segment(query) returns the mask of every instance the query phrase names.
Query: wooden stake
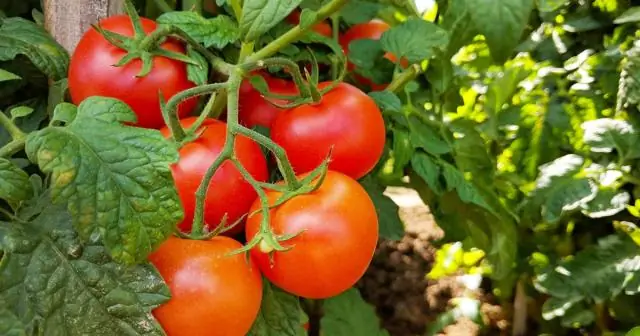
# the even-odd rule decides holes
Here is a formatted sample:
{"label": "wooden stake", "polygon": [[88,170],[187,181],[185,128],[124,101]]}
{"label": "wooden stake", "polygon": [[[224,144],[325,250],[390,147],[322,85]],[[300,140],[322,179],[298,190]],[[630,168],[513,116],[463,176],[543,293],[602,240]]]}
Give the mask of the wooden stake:
{"label": "wooden stake", "polygon": [[101,19],[111,15],[122,13],[123,9],[124,0],[44,0],[45,27],[60,44],[70,53],[72,53],[84,32],[89,28],[91,24],[96,23]]}

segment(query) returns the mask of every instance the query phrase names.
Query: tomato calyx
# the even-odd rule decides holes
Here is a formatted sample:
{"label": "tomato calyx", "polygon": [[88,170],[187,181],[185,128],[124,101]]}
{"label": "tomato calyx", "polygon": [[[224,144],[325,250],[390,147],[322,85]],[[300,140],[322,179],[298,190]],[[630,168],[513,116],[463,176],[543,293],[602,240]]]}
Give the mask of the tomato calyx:
{"label": "tomato calyx", "polygon": [[152,69],[154,56],[164,57],[190,64],[199,65],[196,61],[184,54],[165,49],[159,46],[172,33],[174,33],[175,28],[171,27],[161,27],[148,35],[144,31],[139,15],[130,0],[125,1],[125,10],[131,21],[134,31],[134,36],[130,37],[103,29],[99,24],[93,24],[92,27],[105,38],[108,42],[117,47],[127,51],[127,54],[120,59],[114,66],[119,67],[125,66],[135,59],[139,59],[143,62],[140,72],[135,76],[143,77],[149,74]]}

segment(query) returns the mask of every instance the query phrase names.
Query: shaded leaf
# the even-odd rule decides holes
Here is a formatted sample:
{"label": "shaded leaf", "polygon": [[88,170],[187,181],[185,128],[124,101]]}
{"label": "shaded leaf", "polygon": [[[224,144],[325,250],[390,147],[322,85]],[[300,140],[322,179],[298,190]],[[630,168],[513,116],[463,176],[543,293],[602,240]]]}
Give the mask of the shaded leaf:
{"label": "shaded leaf", "polygon": [[80,104],[76,117],[64,127],[51,127],[29,134],[26,145],[26,152],[31,161],[37,163],[43,172],[51,174],[52,199],[57,203],[66,202],[74,220],[74,224],[82,238],[86,239],[95,234],[101,235],[105,245],[116,260],[129,264],[141,261],[173,232],[174,226],[183,216],[181,205],[175,189],[169,165],[179,159],[175,146],[163,137],[159,131],[122,125],[121,122],[134,122],[137,118],[127,105],[116,99],[91,96]]}
{"label": "shaded leaf", "polygon": [[65,49],[54,40],[43,27],[39,26],[35,23],[19,17],[14,17],[1,20],[0,33],[0,61],[6,61],[14,59],[19,54],[26,56],[37,68],[50,78],[54,80],[58,80],[66,77],[69,60],[69,56]]}
{"label": "shaded leaf", "polygon": [[357,289],[352,288],[337,296],[325,300],[323,305],[324,315],[320,322],[323,333],[327,335],[336,336],[389,336],[388,332],[380,327],[380,322],[373,307],[362,299]]}
{"label": "shaded leaf", "polygon": [[625,191],[620,191],[609,189],[602,189],[597,192],[596,197],[587,203],[582,205],[582,213],[591,218],[599,218],[611,216],[625,210],[630,200],[630,194]]}
{"label": "shaded leaf", "polygon": [[411,131],[411,140],[415,148],[421,148],[433,155],[439,155],[451,152],[451,148],[447,142],[443,140],[438,131],[432,127],[414,118],[413,117],[409,124]]}
{"label": "shaded leaf", "polygon": [[209,72],[209,64],[206,58],[196,51],[189,45],[187,48],[187,55],[198,63],[197,65],[193,64],[187,64],[187,71],[188,79],[197,85],[203,85],[207,83]]}
{"label": "shaded leaf", "polygon": [[446,30],[443,29],[431,22],[419,19],[409,19],[401,24],[391,28],[383,33],[380,39],[383,50],[393,53],[398,59],[405,58],[411,63],[415,63],[430,58],[435,55],[435,51],[440,49],[444,50],[449,42],[449,36]]}
{"label": "shaded leaf", "polygon": [[566,0],[537,0],[537,8],[542,12],[552,12],[559,9],[565,5],[568,1]]}
{"label": "shaded leaf", "polygon": [[397,95],[392,92],[388,91],[377,91],[369,93],[369,97],[373,98],[376,103],[383,112],[389,111],[392,112],[400,112],[402,109],[402,103],[400,99]]}
{"label": "shaded leaf", "polygon": [[459,51],[460,48],[472,41],[474,37],[478,34],[478,30],[472,19],[471,14],[475,8],[472,2],[468,0],[450,0],[442,19],[441,26],[449,32],[450,40],[446,50],[445,57],[442,59],[448,59]]}
{"label": "shaded leaf", "polygon": [[46,331],[46,335],[67,335],[72,336],[91,335],[165,335],[151,313],[152,309],[168,300],[170,294],[160,275],[152,265],[147,263],[130,267],[115,263],[110,259],[106,249],[98,242],[92,239],[83,245],[72,226],[70,217],[63,206],[52,206],[46,194],[21,213],[21,217],[26,219],[36,214],[35,218],[27,224],[0,227],[0,244],[4,249],[3,266],[0,270],[0,302],[18,318],[30,335],[34,330]]}
{"label": "shaded leaf", "polygon": [[423,153],[418,152],[412,157],[411,161],[413,169],[427,184],[431,189],[434,193],[439,194],[443,191],[443,189],[439,180],[441,167],[428,155]]}
{"label": "shaded leaf", "polygon": [[637,7],[632,7],[628,9],[614,20],[615,25],[616,24],[622,24],[627,23],[636,22],[640,21],[640,6],[635,6]]}
{"label": "shaded leaf", "polygon": [[485,200],[477,188],[470,182],[466,180],[462,172],[460,172],[456,167],[444,162],[442,163],[443,175],[445,179],[448,191],[455,190],[463,202],[477,205],[492,213],[496,212]]}
{"label": "shaded leaf", "polygon": [[29,115],[34,112],[34,108],[27,106],[19,106],[11,109],[9,112],[11,116],[12,120],[19,118],[25,117]]}
{"label": "shaded leaf", "polygon": [[0,298],[0,304],[2,305],[0,308],[0,334],[6,336],[25,336],[27,335],[25,327],[16,315],[7,307],[5,302]]}
{"label": "shaded leaf", "polygon": [[270,283],[265,278],[263,281],[263,297],[259,314],[247,336],[304,336],[306,333],[302,326],[304,321],[302,320],[303,314],[300,304],[299,298],[283,291]]}
{"label": "shaded leaf", "polygon": [[8,71],[1,69],[0,70],[0,82],[6,81],[15,80],[21,79],[21,77]]}
{"label": "shaded leaf", "polygon": [[4,158],[0,158],[0,199],[3,199],[11,203],[16,203],[30,199],[33,195],[33,190],[30,182],[29,181],[29,175],[24,171],[16,166],[10,161]]}
{"label": "shaded leaf", "polygon": [[393,200],[384,194],[384,188],[377,183],[372,177],[366,177],[361,181],[360,181],[372,200],[376,209],[379,225],[379,237],[391,240],[400,240],[404,235],[404,225],[399,216],[399,207]]}
{"label": "shaded leaf", "polygon": [[405,130],[395,129],[393,131],[393,146],[392,150],[393,160],[394,167],[396,171],[403,171],[405,166],[410,162],[415,152],[413,147],[411,143],[409,134]]}
{"label": "shaded leaf", "polygon": [[350,25],[367,22],[373,19],[377,16],[378,11],[383,8],[381,4],[369,1],[349,0],[340,11],[340,18]]}
{"label": "shaded leaf", "polygon": [[229,44],[237,41],[240,37],[240,30],[236,22],[228,16],[224,15],[218,15],[213,18],[205,18],[196,12],[190,11],[172,11],[164,14],[157,18],[157,23],[165,25],[172,25],[177,27],[184,31],[195,40],[201,43],[207,48],[212,47],[219,49],[226,47]]}
{"label": "shaded leaf", "polygon": [[615,149],[621,157],[625,157],[631,150],[631,147],[635,145],[638,137],[634,127],[626,121],[607,118],[603,118],[584,122],[582,125],[584,143],[590,146],[591,151],[609,153]]}

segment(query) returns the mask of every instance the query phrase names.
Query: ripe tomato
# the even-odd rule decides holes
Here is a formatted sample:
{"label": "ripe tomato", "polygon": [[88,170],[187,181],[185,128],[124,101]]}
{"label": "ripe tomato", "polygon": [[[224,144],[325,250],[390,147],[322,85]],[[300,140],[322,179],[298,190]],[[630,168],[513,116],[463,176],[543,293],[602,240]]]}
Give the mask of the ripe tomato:
{"label": "ripe tomato", "polygon": [[[240,91],[239,104],[239,120],[242,125],[250,128],[259,125],[270,128],[274,120],[281,111],[281,109],[273,105],[266,100],[259,91],[254,88],[248,80],[242,83]],[[283,95],[297,95],[299,92],[296,86],[292,81],[271,76],[268,73],[262,72],[258,74],[265,79],[269,88],[270,92]],[[273,99],[273,101],[279,104],[287,104],[289,101]]]}
{"label": "ripe tomato", "polygon": [[[180,223],[179,228],[188,233],[191,228],[194,214],[196,198],[195,194],[208,168],[220,154],[226,139],[226,123],[213,119],[208,119],[202,125],[203,131],[199,138],[184,145],[179,151],[180,158],[178,162],[171,167],[174,180],[185,214],[184,220]],[[205,199],[205,208],[204,217],[207,227],[211,230],[218,226],[222,220],[225,213],[227,214],[227,223],[232,224],[247,212],[257,195],[252,186],[245,181],[231,162],[227,160],[217,171],[212,178],[208,192]],[[266,161],[258,144],[246,137],[238,136],[235,141],[235,155],[256,180],[267,181],[268,175]],[[186,128],[192,125],[197,118],[190,117],[182,120],[181,124]],[[229,234],[237,233],[242,230],[242,225],[238,225],[234,229],[230,230]],[[165,127],[161,131],[164,136],[169,137],[171,132]]]}
{"label": "ripe tomato", "polygon": [[[349,45],[352,41],[360,39],[368,39],[379,40],[384,32],[391,28],[388,24],[381,20],[375,19],[368,22],[353,25],[339,38],[339,42],[346,56],[348,56],[349,52]],[[387,84],[377,84],[366,78],[356,74],[354,74],[358,81],[371,87],[375,91],[384,90],[387,86]],[[397,62],[397,57],[388,51],[384,56],[392,62]],[[352,63],[348,62],[348,70],[352,71],[356,67]],[[404,60],[401,61],[403,67],[407,67],[408,63]]]}
{"label": "ripe tomato", "polygon": [[149,256],[149,260],[157,269],[166,282],[171,292],[171,299],[152,312],[169,336],[194,336],[198,335],[217,336],[245,336],[250,329],[259,312],[262,296],[262,280],[259,270],[253,261],[248,262],[242,253],[228,257],[227,254],[242,247],[240,243],[228,237],[218,236],[206,241],[190,240],[171,237]]}
{"label": "ripe tomato", "polygon": [[[331,25],[324,21],[316,24],[312,27],[312,30],[319,34],[323,35],[327,37],[332,37],[332,29]],[[300,23],[301,11],[295,10],[285,19],[290,23],[296,25]]]}
{"label": "ripe tomato", "polygon": [[[258,248],[251,249],[251,255],[258,265],[264,276],[277,286],[291,293],[305,298],[318,299],[331,297],[339,294],[351,287],[360,279],[371,262],[378,238],[378,221],[375,207],[367,193],[358,182],[339,172],[329,171],[322,184],[316,191],[295,197],[270,211],[270,226],[276,235],[294,234],[304,230],[301,234],[289,240],[282,242],[283,246],[294,246],[291,250],[284,252],[273,252],[273,264],[268,254],[264,253]],[[246,233],[247,241],[255,236],[259,229],[263,213],[259,212],[247,219]],[[269,191],[268,196],[271,205],[281,196],[281,192]],[[258,199],[253,205],[251,211],[261,208]]]}
{"label": "ripe tomato", "polygon": [[[330,148],[333,147],[332,157],[329,165],[330,169],[342,172],[356,179],[360,178],[372,170],[382,155],[384,147],[386,134],[384,122],[381,112],[373,99],[357,88],[347,83],[340,83],[337,87],[326,93],[318,103],[303,105],[281,112],[272,125],[271,136],[273,140],[284,148],[293,167],[297,173],[303,173],[311,171],[323,161],[329,153]],[[331,83],[323,81],[318,87],[323,88]]]}
{"label": "ripe tomato", "polygon": [[[140,59],[133,60],[125,66],[119,67],[114,66],[127,52],[111,44],[92,27],[81,38],[71,58],[68,77],[70,94],[74,103],[78,104],[89,96],[103,96],[115,98],[123,101],[129,105],[136,114],[138,119],[137,125],[146,128],[161,128],[164,124],[159,102],[158,91],[162,92],[166,101],[178,92],[196,86],[187,79],[186,64],[182,62],[163,57],[154,57],[152,71],[146,76],[141,78],[135,77],[141,69],[142,63]],[[130,18],[125,15],[118,15],[101,20],[100,25],[103,29],[127,36],[133,36],[133,28]],[[178,41],[169,39],[160,46],[164,49],[175,52],[184,53],[186,48]],[[180,104],[178,112],[180,116],[184,116],[194,109],[197,99],[190,99]],[[155,30],[157,25],[154,21],[141,17],[141,22],[145,32],[149,33]]]}

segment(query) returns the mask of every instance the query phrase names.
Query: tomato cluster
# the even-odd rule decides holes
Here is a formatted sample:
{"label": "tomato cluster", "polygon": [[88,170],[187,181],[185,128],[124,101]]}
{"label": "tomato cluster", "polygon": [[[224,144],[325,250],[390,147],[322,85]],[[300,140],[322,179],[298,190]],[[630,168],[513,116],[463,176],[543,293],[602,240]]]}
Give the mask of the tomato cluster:
{"label": "tomato cluster", "polygon": [[[204,218],[206,231],[214,230],[223,223],[241,222],[231,230],[206,240],[193,240],[173,237],[161,245],[149,258],[163,277],[171,291],[172,299],[152,312],[169,335],[246,335],[258,313],[262,298],[262,275],[277,286],[299,297],[319,299],[335,296],[353,286],[363,274],[371,261],[378,239],[378,219],[373,202],[357,180],[369,173],[380,159],[385,145],[386,132],[381,112],[371,97],[351,84],[339,83],[317,99],[289,109],[277,108],[245,79],[239,91],[239,123],[245,127],[263,126],[270,129],[270,138],[284,149],[298,179],[304,179],[331,154],[327,172],[321,182],[317,176],[311,184],[320,183],[315,190],[297,195],[282,204],[274,205],[283,195],[283,191],[265,190],[271,208],[269,225],[276,236],[294,235],[281,243],[288,251],[269,251],[262,248],[252,248],[248,263],[242,254],[228,255],[243,245],[232,236],[243,235],[247,242],[260,233],[263,216],[261,200],[253,186],[245,180],[233,162],[227,161],[216,170],[205,197]],[[128,52],[108,41],[97,29],[90,29],[84,35],[71,59],[69,86],[73,102],[78,104],[89,96],[115,97],[128,104],[138,117],[134,126],[158,129],[168,139],[172,135],[164,120],[158,94],[167,100],[182,91],[195,86],[187,77],[186,65],[180,61],[153,55],[151,73],[142,77],[138,76],[143,67],[141,59],[134,59],[123,65],[115,66]],[[209,167],[222,153],[228,135],[226,122],[206,118],[190,139],[179,147],[179,161],[170,167],[185,215],[178,227],[184,233],[191,232],[196,204],[196,193]],[[248,137],[237,135],[234,141],[233,156],[257,182],[268,182],[267,160],[258,144]],[[360,38],[379,38],[386,26],[373,22],[363,26],[356,26],[344,34],[340,40],[346,51],[350,41]],[[298,95],[300,90],[291,80],[278,78],[267,72],[256,72],[266,80],[270,92],[282,95]],[[100,21],[100,28],[126,36],[134,36],[132,21],[128,16],[115,16]],[[190,115],[197,103],[193,98],[179,104],[178,114],[181,126],[187,130],[199,118]],[[170,38],[158,47],[183,54],[186,46]],[[312,28],[320,34],[332,36],[332,27],[323,21]],[[146,34],[154,31],[158,25],[153,21],[142,17],[141,22]],[[292,23],[300,22],[299,12],[294,12],[286,19]],[[320,82],[316,89],[326,89],[331,82]]]}

